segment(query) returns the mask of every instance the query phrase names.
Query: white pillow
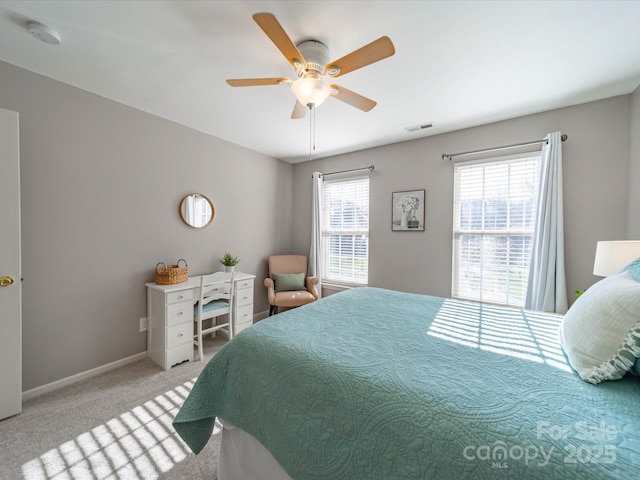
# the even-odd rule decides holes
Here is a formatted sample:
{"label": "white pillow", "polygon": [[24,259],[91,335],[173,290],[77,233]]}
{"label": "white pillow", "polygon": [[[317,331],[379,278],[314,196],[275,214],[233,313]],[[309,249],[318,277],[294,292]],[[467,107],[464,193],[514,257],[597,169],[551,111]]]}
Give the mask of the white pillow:
{"label": "white pillow", "polygon": [[572,306],[563,319],[560,330],[561,342],[566,355],[573,368],[583,380],[595,384],[608,380],[614,380],[622,378],[640,356],[640,284],[630,272],[622,272],[599,281],[583,293]]}

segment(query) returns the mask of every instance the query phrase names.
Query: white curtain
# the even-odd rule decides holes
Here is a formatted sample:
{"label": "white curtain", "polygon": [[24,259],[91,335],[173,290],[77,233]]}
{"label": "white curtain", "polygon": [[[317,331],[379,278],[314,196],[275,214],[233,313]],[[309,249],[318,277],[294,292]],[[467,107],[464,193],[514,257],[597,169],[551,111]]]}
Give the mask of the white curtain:
{"label": "white curtain", "polygon": [[525,308],[540,311],[565,313],[568,307],[567,302],[566,282],[564,262],[563,198],[562,177],[562,144],[560,132],[549,133],[543,146],[536,225],[534,234],[532,255]]}
{"label": "white curtain", "polygon": [[323,182],[321,173],[314,171],[313,176],[312,201],[312,221],[311,244],[309,259],[309,275],[317,277],[320,281],[317,285],[318,295],[322,296],[321,272],[322,258],[321,228],[322,224],[322,186]]}

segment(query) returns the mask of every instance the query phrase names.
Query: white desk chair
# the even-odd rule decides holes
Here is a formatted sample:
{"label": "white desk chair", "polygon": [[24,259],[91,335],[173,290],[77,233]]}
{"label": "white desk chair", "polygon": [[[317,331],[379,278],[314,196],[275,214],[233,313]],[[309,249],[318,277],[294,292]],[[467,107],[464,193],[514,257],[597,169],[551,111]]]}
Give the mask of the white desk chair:
{"label": "white desk chair", "polygon": [[[218,272],[208,275],[201,276],[199,300],[194,307],[194,321],[196,324],[196,333],[194,336],[194,344],[198,346],[199,360],[203,361],[203,335],[221,330],[227,333],[229,340],[233,338],[234,329],[233,306],[235,284],[234,279],[234,273]],[[228,313],[228,319],[223,323],[217,323],[217,318]],[[211,318],[211,326],[203,330],[203,321]]]}

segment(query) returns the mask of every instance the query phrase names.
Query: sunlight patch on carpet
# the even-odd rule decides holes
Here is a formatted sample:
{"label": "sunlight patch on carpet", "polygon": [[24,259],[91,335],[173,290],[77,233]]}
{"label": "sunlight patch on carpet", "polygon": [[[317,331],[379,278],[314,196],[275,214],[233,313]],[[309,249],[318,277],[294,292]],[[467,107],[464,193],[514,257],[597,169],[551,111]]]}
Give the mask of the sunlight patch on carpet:
{"label": "sunlight patch on carpet", "polygon": [[[136,407],[62,444],[23,464],[22,471],[24,478],[31,480],[54,480],[119,479],[143,478],[151,480],[156,479],[179,463],[185,460],[190,453],[189,449],[172,427],[172,421],[194,384],[194,379]],[[220,425],[216,424],[213,434],[220,434]]]}

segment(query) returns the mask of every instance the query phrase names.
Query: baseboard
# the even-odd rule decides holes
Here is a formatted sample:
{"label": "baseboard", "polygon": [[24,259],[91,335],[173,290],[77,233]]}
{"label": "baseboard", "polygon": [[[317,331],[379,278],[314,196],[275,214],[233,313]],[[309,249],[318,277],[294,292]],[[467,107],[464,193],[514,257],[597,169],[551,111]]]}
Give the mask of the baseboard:
{"label": "baseboard", "polygon": [[145,351],[90,370],[76,374],[30,390],[24,391],[22,394],[22,401],[24,402],[49,392],[95,376],[113,370],[142,359],[146,358],[147,352]]}
{"label": "baseboard", "polygon": [[[69,377],[26,391],[22,392],[22,401],[24,402],[49,392],[95,376],[118,368],[142,359],[147,357],[147,351],[140,353],[99,367],[73,375]],[[268,317],[268,310],[254,314],[253,319],[254,323]]]}

